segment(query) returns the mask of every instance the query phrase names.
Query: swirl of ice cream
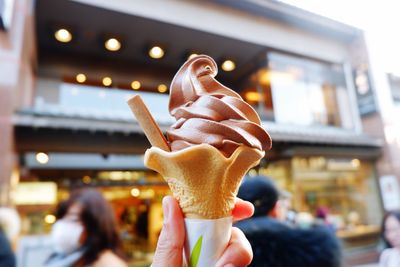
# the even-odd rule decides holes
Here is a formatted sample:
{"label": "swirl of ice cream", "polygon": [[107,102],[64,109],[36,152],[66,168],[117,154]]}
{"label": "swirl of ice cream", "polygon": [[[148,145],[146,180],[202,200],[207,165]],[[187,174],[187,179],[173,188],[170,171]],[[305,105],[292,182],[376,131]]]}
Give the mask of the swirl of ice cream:
{"label": "swirl of ice cream", "polygon": [[217,75],[217,66],[214,60],[210,56],[201,55],[193,58],[187,61],[176,74],[171,84],[170,90],[169,111],[171,115],[175,117],[177,121],[167,132],[167,136],[172,151],[179,150],[194,145],[206,143],[215,147],[221,151],[225,156],[229,156],[242,144],[261,150],[267,150],[271,148],[271,139],[269,135],[261,126],[260,118],[254,109],[241,98],[239,94],[221,84],[213,78]]}

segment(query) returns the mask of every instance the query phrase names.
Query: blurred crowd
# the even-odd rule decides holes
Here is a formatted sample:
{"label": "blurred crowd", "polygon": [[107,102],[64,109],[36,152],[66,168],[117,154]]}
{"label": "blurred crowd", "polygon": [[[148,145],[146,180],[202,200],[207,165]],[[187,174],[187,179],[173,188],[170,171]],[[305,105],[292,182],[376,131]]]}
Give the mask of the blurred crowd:
{"label": "blurred crowd", "polygon": [[[319,208],[314,216],[306,213],[299,213],[291,208],[291,194],[278,188],[271,178],[263,176],[245,177],[238,193],[238,197],[254,204],[254,215],[233,225],[243,231],[253,250],[253,259],[249,266],[267,266],[284,267],[288,266],[305,267],[338,267],[343,265],[341,245],[335,234],[335,228],[328,220],[328,209],[323,207]],[[120,236],[111,206],[99,191],[87,188],[80,188],[72,191],[68,199],[60,203],[56,209],[57,220],[53,225],[49,239],[50,249],[40,266],[52,267],[85,266],[110,266],[119,267],[128,266],[127,259],[122,250]],[[21,262],[25,260],[16,249],[22,247],[17,245],[20,228],[20,219],[14,208],[0,207],[0,267],[10,267],[23,266]],[[400,267],[400,212],[390,212],[385,215],[382,221],[382,241],[386,248],[381,252],[380,267]],[[170,232],[167,236],[181,235],[178,228]]]}

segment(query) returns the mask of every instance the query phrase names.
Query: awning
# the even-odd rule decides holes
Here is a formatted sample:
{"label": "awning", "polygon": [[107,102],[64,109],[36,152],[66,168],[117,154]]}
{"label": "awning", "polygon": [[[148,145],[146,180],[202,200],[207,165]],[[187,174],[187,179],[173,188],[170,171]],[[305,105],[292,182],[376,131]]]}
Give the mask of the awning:
{"label": "awning", "polygon": [[[14,125],[17,127],[28,127],[36,129],[46,128],[51,129],[56,129],[71,130],[75,131],[80,130],[92,132],[122,133],[127,134],[135,133],[143,135],[142,130],[132,115],[124,117],[99,116],[97,117],[71,112],[67,115],[60,112],[54,113],[46,112],[35,110],[24,110],[15,114],[13,118]],[[274,142],[279,142],[311,144],[350,146],[375,147],[383,147],[383,140],[371,137],[363,133],[357,133],[351,130],[347,130],[333,127],[313,126],[282,125],[271,122],[263,122],[262,126],[269,132]],[[165,132],[172,122],[172,119],[156,118],[161,130]]]}
{"label": "awning", "polygon": [[383,146],[383,140],[371,137],[363,133],[357,133],[351,130],[347,130],[333,127],[329,127],[315,126],[311,127],[288,125],[281,125],[274,123],[264,122],[263,126],[270,134],[274,142],[294,142],[298,143],[321,144],[333,145],[352,146],[381,147]]}

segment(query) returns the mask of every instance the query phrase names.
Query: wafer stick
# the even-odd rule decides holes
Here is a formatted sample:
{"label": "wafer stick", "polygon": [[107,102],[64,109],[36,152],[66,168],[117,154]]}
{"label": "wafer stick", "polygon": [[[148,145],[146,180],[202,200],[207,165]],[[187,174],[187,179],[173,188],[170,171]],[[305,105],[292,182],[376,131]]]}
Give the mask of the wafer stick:
{"label": "wafer stick", "polygon": [[142,99],[139,95],[135,95],[127,101],[128,104],[133,113],[144,132],[151,145],[159,148],[166,151],[170,151],[170,148],[166,140],[159,127],[152,116]]}

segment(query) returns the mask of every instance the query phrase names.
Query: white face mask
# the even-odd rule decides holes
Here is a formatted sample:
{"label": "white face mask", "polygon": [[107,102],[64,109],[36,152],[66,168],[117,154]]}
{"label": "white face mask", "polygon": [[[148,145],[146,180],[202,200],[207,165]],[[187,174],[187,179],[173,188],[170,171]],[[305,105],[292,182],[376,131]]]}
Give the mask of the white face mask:
{"label": "white face mask", "polygon": [[60,219],[53,225],[51,235],[52,243],[54,247],[54,251],[65,255],[69,254],[74,251],[78,249],[81,245],[79,242],[81,235],[83,231],[83,227],[80,223],[67,221]]}

